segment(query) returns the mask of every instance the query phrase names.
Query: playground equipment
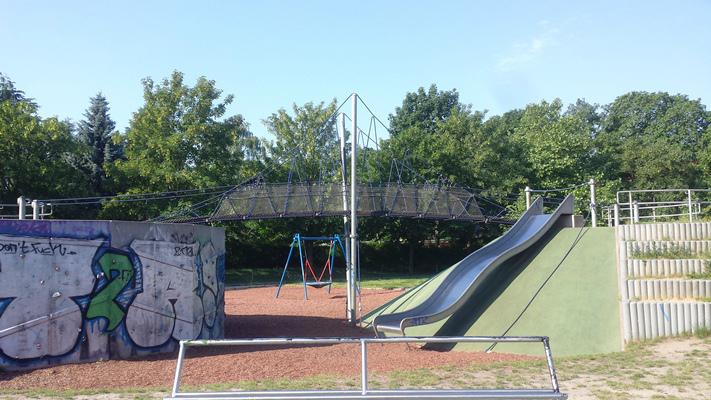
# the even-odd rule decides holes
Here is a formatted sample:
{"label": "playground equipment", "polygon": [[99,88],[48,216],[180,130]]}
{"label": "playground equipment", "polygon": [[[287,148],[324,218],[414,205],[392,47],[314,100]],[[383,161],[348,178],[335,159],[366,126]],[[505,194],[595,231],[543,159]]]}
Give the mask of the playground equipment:
{"label": "playground equipment", "polygon": [[[285,280],[287,271],[295,248],[298,248],[299,260],[304,290],[304,298],[308,299],[307,287],[311,286],[317,288],[328,287],[329,294],[333,279],[333,269],[336,258],[337,248],[340,248],[342,254],[345,262],[347,253],[339,235],[327,236],[302,236],[297,232],[293,237],[290,248],[280,281],[277,289],[276,296],[278,298],[282,287]],[[314,268],[313,258],[310,258],[306,250],[305,242],[309,241],[313,242],[320,241],[329,241],[329,250],[321,271],[317,274]],[[323,280],[327,271],[328,273],[327,280]]]}
{"label": "playground equipment", "polygon": [[[520,336],[496,337],[474,336],[459,336],[455,337],[408,337],[386,338],[269,338],[230,340],[213,340],[181,341],[172,392],[165,400],[184,399],[282,399],[435,399],[567,399],[567,395],[560,391],[548,337],[542,336]],[[550,389],[398,389],[370,389],[368,383],[368,355],[367,348],[368,344],[414,343],[543,343],[544,351],[551,385]],[[353,390],[323,390],[257,391],[201,392],[180,392],[181,373],[187,347],[224,346],[253,346],[257,345],[268,346],[321,345],[360,344],[361,352],[361,388]]]}
{"label": "playground equipment", "polygon": [[471,254],[455,266],[453,270],[426,300],[414,308],[405,311],[378,315],[373,322],[374,329],[379,333],[389,332],[403,335],[406,327],[428,324],[439,321],[451,315],[465,304],[468,299],[474,294],[477,288],[482,287],[486,279],[508,260],[531,246],[537,241],[564,216],[572,219],[574,198],[569,194],[552,214],[543,214],[543,198],[537,198],[511,229],[506,232],[503,236]]}

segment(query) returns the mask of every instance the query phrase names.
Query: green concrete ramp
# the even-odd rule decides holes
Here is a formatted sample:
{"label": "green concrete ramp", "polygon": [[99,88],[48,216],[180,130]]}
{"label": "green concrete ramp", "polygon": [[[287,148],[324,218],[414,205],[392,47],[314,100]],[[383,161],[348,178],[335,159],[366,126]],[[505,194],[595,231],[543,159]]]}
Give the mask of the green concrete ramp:
{"label": "green concrete ramp", "polygon": [[[463,308],[448,318],[434,324],[407,328],[406,335],[502,335],[513,324],[507,335],[549,335],[555,356],[603,353],[622,350],[616,269],[614,232],[612,228],[559,228],[552,230],[535,245],[513,259],[497,274],[489,278],[483,291],[477,292]],[[409,291],[363,318],[365,326],[379,313],[391,313],[412,308],[424,300],[438,285],[450,270],[446,270],[429,281]],[[541,355],[542,347],[527,344],[497,345],[495,351]],[[480,350],[486,347],[468,344],[455,346],[461,350]],[[555,273],[550,274],[560,264]],[[521,317],[514,323],[523,310]]]}

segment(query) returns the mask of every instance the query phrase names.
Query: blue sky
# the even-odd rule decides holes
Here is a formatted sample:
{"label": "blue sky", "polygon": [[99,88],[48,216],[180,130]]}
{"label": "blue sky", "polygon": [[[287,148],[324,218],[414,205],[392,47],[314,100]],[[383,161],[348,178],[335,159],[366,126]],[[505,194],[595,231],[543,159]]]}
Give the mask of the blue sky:
{"label": "blue sky", "polygon": [[176,69],[184,72],[189,85],[200,75],[217,81],[217,87],[236,96],[230,112],[244,115],[256,135],[267,135],[261,120],[276,110],[311,101],[341,100],[355,90],[383,119],[399,105],[407,92],[434,83],[441,89],[458,89],[462,101],[493,115],[543,99],[561,98],[567,104],[579,98],[606,104],[625,92],[634,90],[680,92],[708,104],[711,100],[711,1],[602,1],[596,2],[542,1],[479,2],[471,1],[232,1],[228,2],[132,1],[112,2],[90,1],[22,1],[0,0],[0,69],[41,106],[41,115],[80,120],[90,97],[101,90],[108,99],[119,128],[123,130],[142,103],[141,78],[163,79]]}

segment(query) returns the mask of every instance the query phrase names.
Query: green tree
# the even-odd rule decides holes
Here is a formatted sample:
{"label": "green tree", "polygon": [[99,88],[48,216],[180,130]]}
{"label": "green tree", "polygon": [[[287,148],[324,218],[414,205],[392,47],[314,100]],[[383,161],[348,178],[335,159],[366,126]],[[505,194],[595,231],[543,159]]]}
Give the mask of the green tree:
{"label": "green tree", "polygon": [[414,92],[407,93],[400,107],[396,108],[395,113],[390,115],[390,138],[383,142],[379,163],[388,166],[393,158],[410,167],[404,171],[400,171],[403,180],[409,183],[422,177],[431,181],[446,180],[460,183],[466,181],[462,173],[462,157],[461,144],[471,131],[480,128],[485,113],[472,113],[469,106],[461,104],[457,90],[440,91],[434,83],[426,91],[423,86]]}
{"label": "green tree", "polygon": [[711,124],[705,130],[702,136],[701,148],[699,151],[700,155],[699,158],[701,167],[704,187],[708,188],[711,187]]}
{"label": "green tree", "polygon": [[37,108],[37,104],[31,99],[26,97],[24,91],[20,90],[16,88],[14,82],[5,75],[0,72],[0,102],[9,101],[15,104],[20,102],[24,102],[29,104],[36,108]]}
{"label": "green tree", "polygon": [[577,114],[562,114],[563,103],[557,99],[550,103],[543,101],[539,103],[528,105],[525,109],[515,133],[517,139],[522,143],[530,170],[529,182],[532,187],[543,188],[560,188],[585,182],[589,179],[590,165],[594,152],[589,128],[585,119]]}
{"label": "green tree", "polygon": [[[407,94],[402,104],[390,118],[391,137],[383,142],[379,157],[381,165],[390,165],[391,160],[396,160],[401,167],[404,163],[405,168],[400,167],[399,176],[389,176],[385,179],[397,180],[399,177],[404,183],[421,182],[423,178],[434,183],[468,186],[488,181],[489,177],[484,178],[478,164],[481,159],[473,162],[471,149],[480,145],[476,139],[481,139],[485,112],[472,112],[469,106],[461,104],[456,89],[449,91],[439,91],[435,85],[431,85],[429,89],[420,88],[415,92]],[[425,240],[452,235],[455,227],[459,228],[456,234],[466,237],[473,237],[478,227],[469,223],[463,231],[460,226],[419,220],[401,219],[385,223],[376,235],[397,243],[402,242],[408,246],[407,258],[408,272],[414,272],[418,248],[422,247]],[[374,227],[366,227],[371,231],[375,231]]]}
{"label": "green tree", "polygon": [[577,99],[575,103],[569,105],[564,115],[574,116],[584,121],[590,130],[589,135],[594,138],[599,134],[604,117],[601,108],[598,104],[593,104],[589,103],[583,99]]}
{"label": "green tree", "polygon": [[[338,137],[335,125],[335,119],[329,119],[336,110],[336,99],[328,103],[307,103],[302,106],[293,105],[291,114],[282,108],[262,121],[269,132],[274,136],[275,140],[267,146],[269,155],[266,179],[272,182],[285,182],[290,172],[294,182],[316,182],[320,179],[325,182],[340,181],[340,159]],[[342,231],[342,220],[338,218],[286,218],[277,220],[261,221],[248,221],[242,224],[242,229],[230,233],[235,245],[235,251],[245,260],[260,260],[272,267],[282,267],[286,253],[293,234],[297,232],[307,236],[325,236]],[[307,242],[307,252],[313,254],[313,242]]]}
{"label": "green tree", "polygon": [[298,174],[297,181],[299,177],[305,181],[316,181],[325,174],[334,179],[337,175],[340,157],[339,150],[339,141],[334,118],[329,119],[336,110],[336,99],[327,104],[323,102],[318,104],[308,103],[302,106],[294,104],[292,108],[293,115],[288,114],[285,109],[281,109],[268,117],[263,121],[267,129],[275,138],[275,142],[271,145],[269,150],[272,161],[280,166],[282,174],[291,169],[293,174]]}
{"label": "green tree", "polygon": [[87,166],[89,170],[89,180],[92,188],[95,193],[107,196],[105,165],[123,157],[123,149],[121,143],[113,140],[115,125],[109,114],[109,104],[105,97],[100,93],[95,96],[90,99],[90,107],[84,112],[85,119],[79,122],[77,134],[78,138],[92,150],[90,156],[87,160]]}
{"label": "green tree", "polygon": [[15,88],[9,79],[4,78],[0,85],[0,93],[4,93],[0,105],[0,190],[0,203],[15,203],[16,198],[21,195],[36,199],[42,199],[82,195],[87,193],[87,183],[82,173],[74,165],[74,158],[86,151],[71,134],[71,127],[68,123],[60,121],[55,117],[43,119],[37,114],[37,105],[25,98],[23,93]]}
{"label": "green tree", "polygon": [[617,175],[625,188],[645,189],[660,188],[686,188],[701,185],[704,180],[701,175],[703,170],[700,159],[705,148],[702,139],[711,119],[704,105],[698,100],[690,100],[686,95],[672,95],[662,92],[651,93],[645,92],[631,92],[617,98],[613,103],[606,107],[602,130],[597,141],[597,147],[606,160],[605,169],[608,175]]}
{"label": "green tree", "polygon": [[524,110],[515,109],[498,116],[493,116],[485,121],[479,134],[471,138],[467,147],[469,162],[467,169],[478,172],[478,179],[471,185],[485,189],[488,194],[504,204],[509,196],[521,193],[527,182],[527,178],[530,174],[530,166],[526,157],[525,144],[519,140],[515,140],[515,133],[519,126]]}
{"label": "green tree", "polygon": [[[225,117],[228,105],[232,103],[234,97],[230,94],[220,101],[222,93],[213,82],[201,76],[193,87],[184,84],[183,74],[176,71],[168,78],[156,84],[150,77],[143,80],[144,98],[145,104],[135,113],[123,138],[125,142],[125,160],[117,160],[109,170],[109,176],[123,184],[122,190],[126,193],[169,191],[235,184],[259,169],[261,147],[259,142],[251,133],[241,114]],[[106,207],[105,215],[116,215],[117,208],[122,210],[118,215],[131,218],[144,218],[155,215],[165,210],[166,204],[156,203],[144,204],[134,207],[112,203]]]}
{"label": "green tree", "polygon": [[469,108],[459,102],[459,95],[456,89],[448,91],[440,91],[435,84],[432,84],[426,92],[423,86],[415,92],[410,92],[406,94],[401,106],[396,108],[395,113],[389,116],[391,136],[395,137],[405,130],[412,128],[418,128],[427,133],[431,133],[435,132],[438,123],[443,121],[455,111],[462,112]]}

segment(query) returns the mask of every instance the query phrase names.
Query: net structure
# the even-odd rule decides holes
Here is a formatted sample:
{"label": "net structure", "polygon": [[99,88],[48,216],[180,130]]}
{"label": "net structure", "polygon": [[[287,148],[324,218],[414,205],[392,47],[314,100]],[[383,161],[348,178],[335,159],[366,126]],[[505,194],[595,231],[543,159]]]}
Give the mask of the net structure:
{"label": "net structure", "polygon": [[[128,193],[118,195],[37,200],[41,207],[48,206],[50,216],[54,206],[102,206],[108,203],[142,204],[151,201],[162,202],[163,213],[148,220],[152,222],[192,223],[306,217],[348,216],[351,204],[347,165],[361,173],[358,179],[364,182],[380,181],[382,183],[358,183],[356,213],[360,217],[382,217],[469,221],[502,224],[513,224],[512,220],[506,218],[507,208],[497,203],[501,198],[501,194],[453,185],[447,177],[422,176],[411,164],[406,153],[403,160],[390,153],[385,159],[369,156],[375,151],[381,151],[377,131],[378,125],[392,135],[388,128],[355,93],[346,98],[318,128],[309,132],[315,143],[322,143],[325,150],[314,153],[305,152],[304,145],[310,141],[299,141],[270,155],[260,170],[236,185],[174,190],[150,193]],[[364,107],[371,116],[367,131],[354,126],[349,133],[345,126],[345,120],[353,121],[347,114],[338,112],[349,100]]]}
{"label": "net structure", "polygon": [[[225,192],[210,215],[203,217],[182,215],[164,219],[168,222],[201,222],[307,217],[343,216],[349,213],[343,202],[350,205],[350,188],[338,183],[272,183],[260,182],[254,184],[242,185]],[[500,217],[501,209],[491,210],[480,205],[477,194],[464,188],[424,184],[388,183],[386,184],[364,184],[358,187],[357,212],[358,216],[404,217],[439,220],[457,220],[507,223],[508,221]]]}

